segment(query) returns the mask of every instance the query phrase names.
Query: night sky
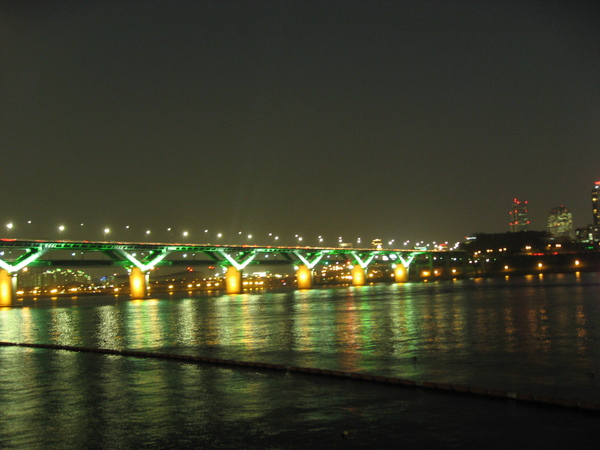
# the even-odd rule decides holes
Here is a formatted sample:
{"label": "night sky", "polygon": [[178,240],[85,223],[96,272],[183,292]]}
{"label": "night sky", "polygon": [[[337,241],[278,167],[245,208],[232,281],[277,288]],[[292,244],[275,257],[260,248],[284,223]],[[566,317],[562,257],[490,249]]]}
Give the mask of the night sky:
{"label": "night sky", "polygon": [[545,230],[549,209],[563,204],[571,210],[577,227],[592,223],[590,189],[600,177],[600,15],[591,2],[483,1],[141,1],[0,1],[0,229],[6,237],[57,238],[59,224],[66,227],[60,238],[142,240],[147,229],[155,241],[178,239],[184,229],[192,242],[216,242],[216,232],[224,233],[220,243],[257,243],[270,243],[267,233],[278,234],[282,244],[295,242],[296,233],[310,246],[322,235],[326,244],[372,240],[457,242],[476,232],[507,232],[513,197],[529,201],[532,229]]}

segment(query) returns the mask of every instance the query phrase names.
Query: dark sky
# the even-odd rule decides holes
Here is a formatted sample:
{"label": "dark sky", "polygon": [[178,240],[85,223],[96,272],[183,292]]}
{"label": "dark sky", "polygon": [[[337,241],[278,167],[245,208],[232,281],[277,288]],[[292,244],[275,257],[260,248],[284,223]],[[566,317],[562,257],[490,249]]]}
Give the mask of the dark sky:
{"label": "dark sky", "polygon": [[358,239],[457,241],[475,232],[507,232],[513,197],[529,200],[532,229],[544,230],[549,209],[563,204],[572,210],[576,227],[591,223],[590,189],[600,175],[600,17],[592,2],[484,1],[156,1],[0,1],[0,222],[14,224],[11,237],[55,237],[58,225],[65,224],[64,238],[99,239],[107,226],[115,239],[141,239],[148,228],[156,240],[167,240],[167,226],[177,235],[188,229],[192,242],[215,241],[214,232],[223,232],[223,243],[240,243],[239,231],[253,235],[254,243],[267,243],[269,231],[281,236],[281,243],[293,242],[297,233],[310,245],[322,234],[327,244]]}

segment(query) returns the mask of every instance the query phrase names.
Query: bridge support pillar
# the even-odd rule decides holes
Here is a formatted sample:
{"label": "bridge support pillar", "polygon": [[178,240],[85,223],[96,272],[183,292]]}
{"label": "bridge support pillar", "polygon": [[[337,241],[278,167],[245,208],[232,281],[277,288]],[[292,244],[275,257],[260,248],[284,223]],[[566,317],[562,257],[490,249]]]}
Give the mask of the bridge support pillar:
{"label": "bridge support pillar", "polygon": [[240,294],[243,288],[242,279],[242,271],[237,269],[233,266],[229,266],[225,275],[226,293],[229,294]]}
{"label": "bridge support pillar", "polygon": [[296,274],[297,280],[297,285],[298,289],[309,289],[313,287],[313,280],[312,271],[305,265],[300,265],[297,270]]}
{"label": "bridge support pillar", "polygon": [[359,265],[354,265],[353,269],[351,270],[352,280],[352,284],[355,286],[362,286],[365,284],[366,280],[366,276],[365,269],[364,269]]}
{"label": "bridge support pillar", "polygon": [[132,299],[143,299],[147,297],[147,287],[149,279],[149,273],[143,271],[137,267],[132,267],[129,277],[130,281],[130,295]]}
{"label": "bridge support pillar", "polygon": [[394,269],[394,281],[397,283],[404,283],[408,281],[408,268],[402,264],[398,264]]}
{"label": "bridge support pillar", "polygon": [[0,306],[9,306],[15,303],[16,298],[17,282],[17,278],[16,273],[11,274],[5,269],[0,269]]}

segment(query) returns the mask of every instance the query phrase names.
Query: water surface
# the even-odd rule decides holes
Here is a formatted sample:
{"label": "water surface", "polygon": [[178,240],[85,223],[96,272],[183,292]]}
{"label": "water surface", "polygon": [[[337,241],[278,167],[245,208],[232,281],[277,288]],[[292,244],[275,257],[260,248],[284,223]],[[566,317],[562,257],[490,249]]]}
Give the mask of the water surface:
{"label": "water surface", "polygon": [[[121,297],[91,297],[26,300],[18,307],[0,309],[0,340],[175,353],[352,371],[547,395],[578,400],[600,400],[600,274],[580,274],[484,279],[279,292],[253,292],[235,296],[201,293],[184,293],[135,302]],[[0,429],[0,445],[23,447],[63,447],[98,446],[114,448],[185,446],[295,448],[311,445],[384,447],[398,439],[416,446],[513,445],[524,448],[542,440],[555,449],[575,426],[579,433],[576,441],[583,447],[593,433],[597,417],[588,414],[344,380],[214,366],[20,347],[0,347],[0,402],[6,410]]]}

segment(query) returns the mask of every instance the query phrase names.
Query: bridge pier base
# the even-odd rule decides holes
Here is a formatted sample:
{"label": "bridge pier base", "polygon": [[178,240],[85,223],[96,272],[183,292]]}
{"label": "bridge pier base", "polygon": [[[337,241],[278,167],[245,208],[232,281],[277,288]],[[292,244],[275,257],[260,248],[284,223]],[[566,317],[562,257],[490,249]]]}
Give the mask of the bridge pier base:
{"label": "bridge pier base", "polygon": [[5,269],[0,269],[0,306],[9,306],[14,304],[16,299],[17,282],[17,278],[16,273],[10,273]]}
{"label": "bridge pier base", "polygon": [[364,269],[359,265],[354,265],[354,266],[351,271],[352,279],[352,284],[355,286],[361,286],[365,285],[366,280],[366,276],[365,269]]}
{"label": "bridge pier base", "polygon": [[229,266],[225,275],[226,293],[229,294],[240,294],[243,288],[242,277],[242,271],[237,269],[233,266]]}
{"label": "bridge pier base", "polygon": [[296,274],[297,281],[297,285],[298,289],[311,289],[313,286],[313,280],[312,271],[305,265],[299,265]]}
{"label": "bridge pier base", "polygon": [[132,267],[129,277],[130,281],[130,295],[132,299],[143,299],[147,297],[147,289],[149,278],[149,273],[143,271],[137,267]]}
{"label": "bridge pier base", "polygon": [[394,269],[394,279],[395,283],[404,283],[408,281],[408,268],[406,267],[402,264],[398,264]]}

